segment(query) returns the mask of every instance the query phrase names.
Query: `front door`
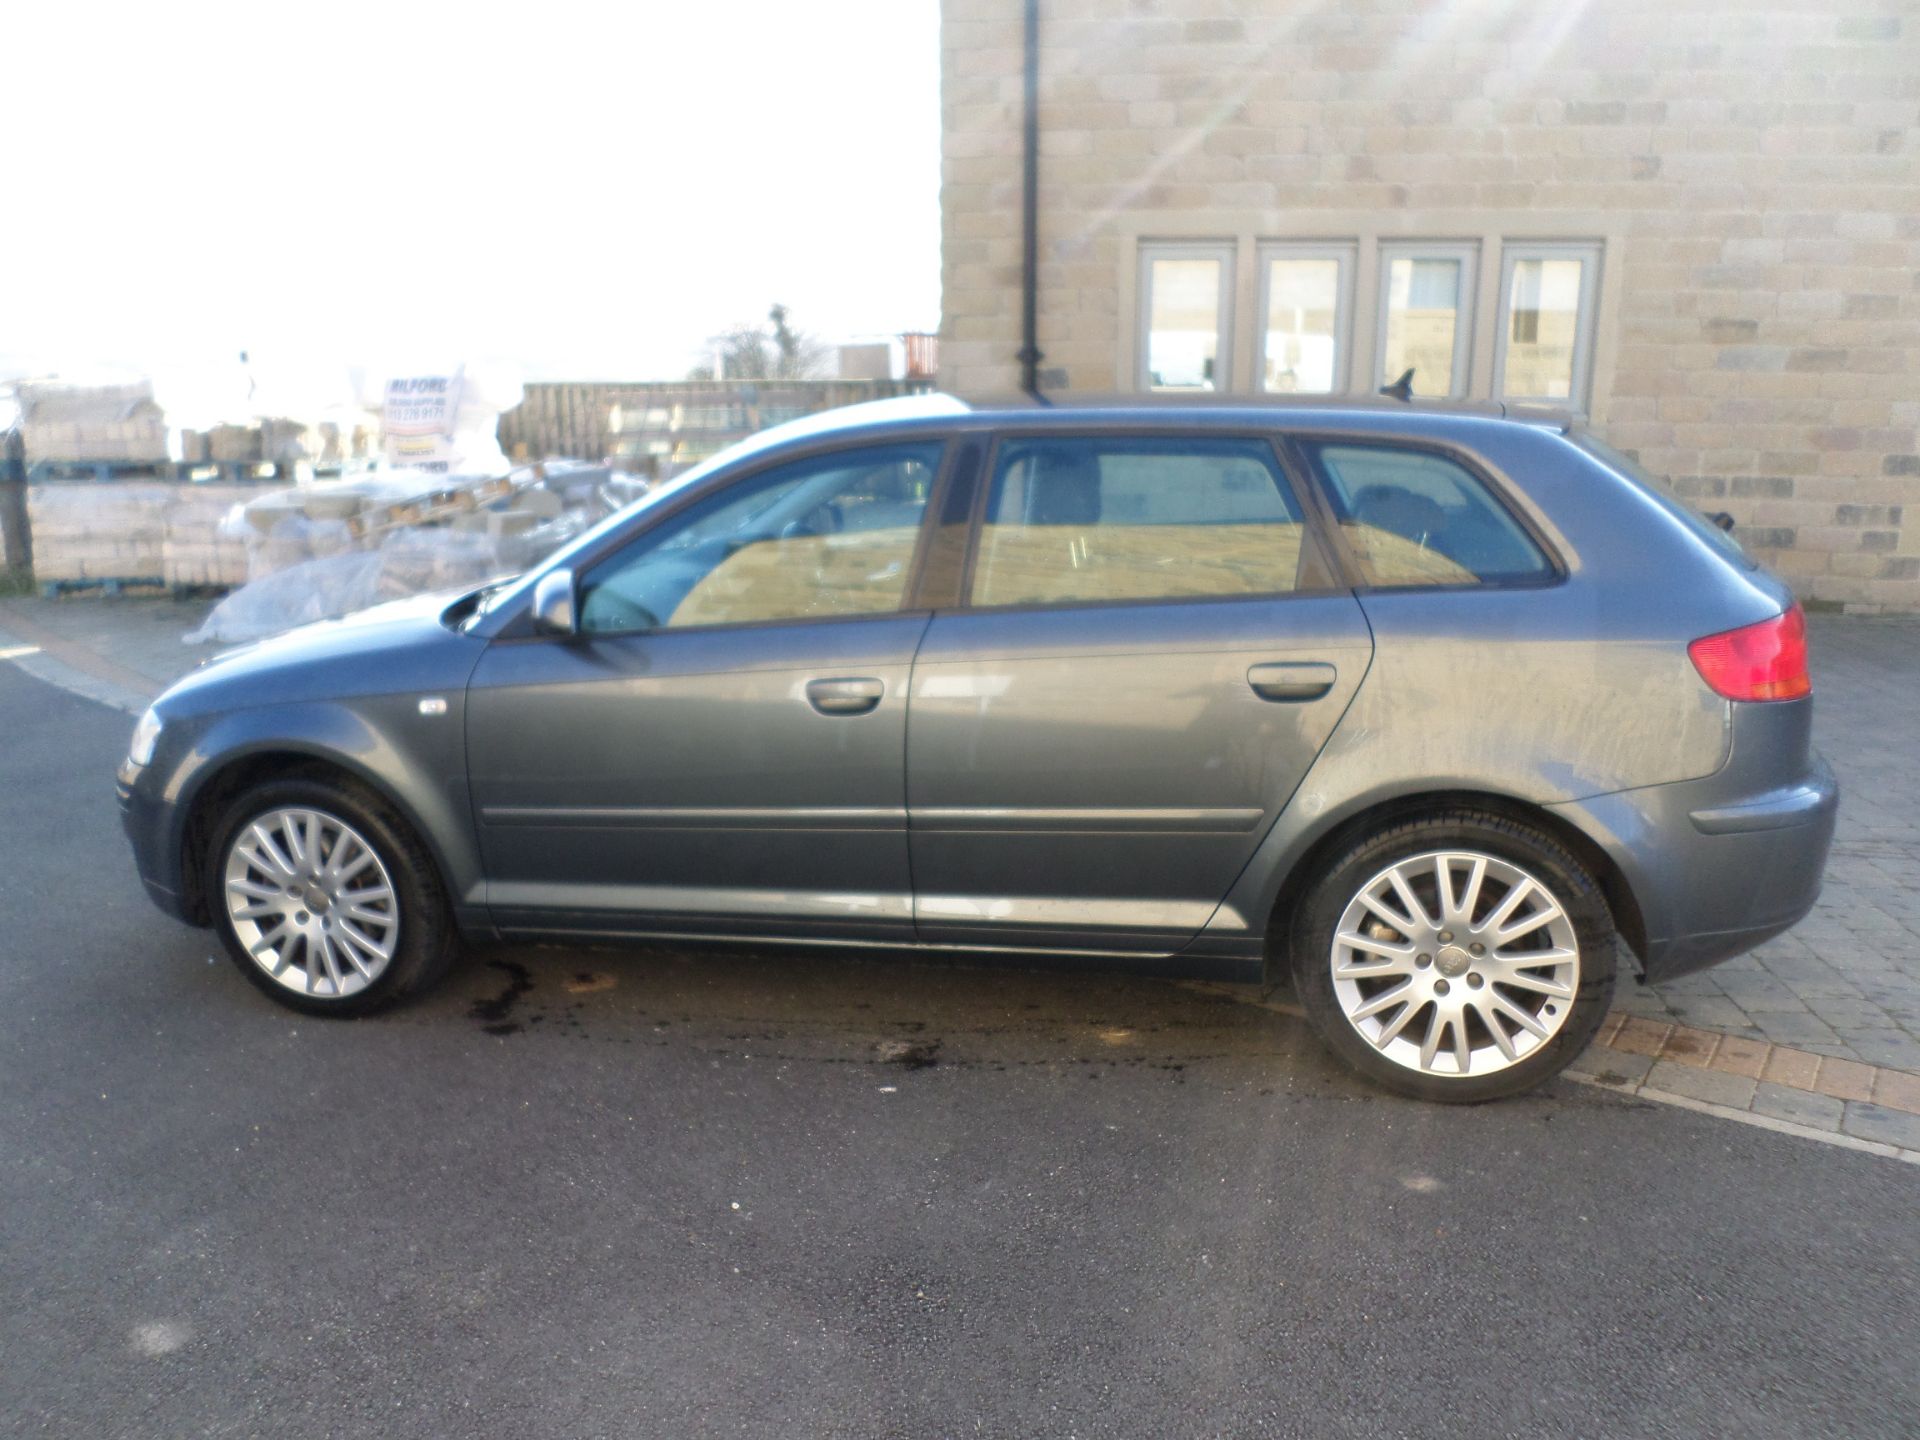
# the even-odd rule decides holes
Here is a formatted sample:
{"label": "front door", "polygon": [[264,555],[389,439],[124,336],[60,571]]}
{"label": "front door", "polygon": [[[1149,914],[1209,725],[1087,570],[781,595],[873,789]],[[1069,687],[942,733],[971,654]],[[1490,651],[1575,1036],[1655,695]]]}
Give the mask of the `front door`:
{"label": "front door", "polygon": [[[908,799],[918,932],[923,942],[1169,952],[1183,947],[1208,921],[1320,751],[1364,676],[1371,657],[1370,631],[1353,595],[1333,585],[1270,442],[1261,438],[1078,436],[1003,439],[996,448],[965,608],[935,615],[915,662],[908,730]],[[1257,934],[1265,917],[1238,917]]]}
{"label": "front door", "polygon": [[904,610],[924,513],[944,447],[917,442],[839,452],[764,469],[670,517],[580,576],[578,637],[499,640],[483,656],[469,686],[469,771],[494,920],[504,931],[692,932],[805,936],[820,931],[895,940],[912,936],[904,793],[905,686],[928,615]]}

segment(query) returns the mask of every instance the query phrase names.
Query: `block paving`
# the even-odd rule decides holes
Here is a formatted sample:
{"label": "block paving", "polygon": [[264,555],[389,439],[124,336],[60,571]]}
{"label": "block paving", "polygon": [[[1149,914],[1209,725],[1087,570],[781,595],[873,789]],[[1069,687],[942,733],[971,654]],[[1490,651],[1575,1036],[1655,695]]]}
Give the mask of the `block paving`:
{"label": "block paving", "polygon": [[1920,1164],[1920,1075],[1614,1010],[1605,1021],[1593,1044],[1569,1071],[1575,1077],[1652,1098],[1676,1097],[1878,1146]]}

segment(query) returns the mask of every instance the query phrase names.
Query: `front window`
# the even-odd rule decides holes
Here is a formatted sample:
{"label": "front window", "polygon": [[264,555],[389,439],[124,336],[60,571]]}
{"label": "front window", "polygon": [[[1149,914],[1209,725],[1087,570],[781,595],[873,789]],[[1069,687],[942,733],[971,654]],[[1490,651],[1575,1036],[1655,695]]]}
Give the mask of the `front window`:
{"label": "front window", "polygon": [[1265,441],[1234,439],[1115,438],[1010,439],[999,450],[975,567],[973,604],[1012,605],[1275,594],[1294,591],[1319,573],[1296,501]]}
{"label": "front window", "polygon": [[922,519],[943,450],[938,442],[858,449],[776,466],[700,501],[588,571],[581,584],[580,625],[589,634],[885,613],[903,606]]}

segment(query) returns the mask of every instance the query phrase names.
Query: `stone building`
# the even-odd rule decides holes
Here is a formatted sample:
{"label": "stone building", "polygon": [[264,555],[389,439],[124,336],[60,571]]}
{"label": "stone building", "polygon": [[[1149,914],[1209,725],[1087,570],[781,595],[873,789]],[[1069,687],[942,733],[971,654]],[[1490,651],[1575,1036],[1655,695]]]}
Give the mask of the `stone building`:
{"label": "stone building", "polygon": [[[1095,391],[1370,392],[1412,367],[1416,394],[1541,399],[1582,412],[1598,432],[1707,508],[1730,511],[1745,542],[1813,601],[1866,610],[1920,610],[1920,5],[1897,0],[1040,0],[1037,339],[1041,388]],[[1023,0],[943,0],[943,387],[968,395],[1017,389],[1022,338]]]}

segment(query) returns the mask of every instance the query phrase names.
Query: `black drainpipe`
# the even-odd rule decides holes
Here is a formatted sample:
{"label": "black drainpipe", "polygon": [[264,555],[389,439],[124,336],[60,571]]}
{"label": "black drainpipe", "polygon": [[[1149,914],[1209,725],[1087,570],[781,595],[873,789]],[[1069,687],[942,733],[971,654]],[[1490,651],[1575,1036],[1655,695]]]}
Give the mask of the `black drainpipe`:
{"label": "black drainpipe", "polygon": [[1021,389],[1030,396],[1043,403],[1039,388],[1039,365],[1043,356],[1037,344],[1038,237],[1038,68],[1039,0],[1024,0],[1023,233],[1022,324],[1023,345],[1017,356],[1022,368]]}

